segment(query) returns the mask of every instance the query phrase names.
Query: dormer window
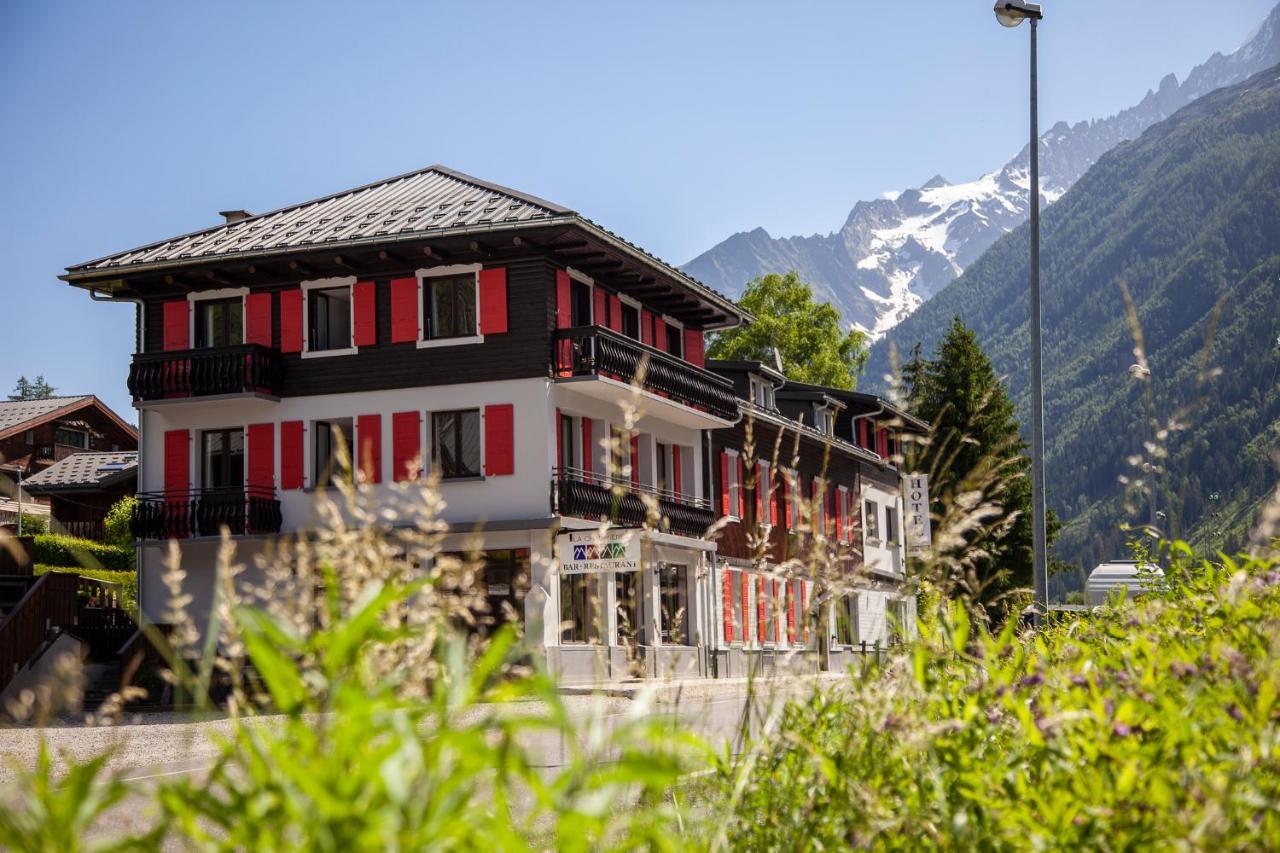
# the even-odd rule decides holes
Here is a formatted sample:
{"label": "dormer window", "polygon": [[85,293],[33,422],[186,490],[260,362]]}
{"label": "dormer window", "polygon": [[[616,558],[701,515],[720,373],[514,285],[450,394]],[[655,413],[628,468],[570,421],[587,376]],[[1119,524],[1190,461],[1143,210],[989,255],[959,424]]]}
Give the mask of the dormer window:
{"label": "dormer window", "polygon": [[773,385],[761,377],[753,374],[750,378],[750,400],[756,407],[769,410],[775,409]]}
{"label": "dormer window", "polygon": [[835,420],[834,413],[828,408],[823,407],[817,409],[815,423],[816,429],[823,434],[829,436],[834,435],[834,426]]}

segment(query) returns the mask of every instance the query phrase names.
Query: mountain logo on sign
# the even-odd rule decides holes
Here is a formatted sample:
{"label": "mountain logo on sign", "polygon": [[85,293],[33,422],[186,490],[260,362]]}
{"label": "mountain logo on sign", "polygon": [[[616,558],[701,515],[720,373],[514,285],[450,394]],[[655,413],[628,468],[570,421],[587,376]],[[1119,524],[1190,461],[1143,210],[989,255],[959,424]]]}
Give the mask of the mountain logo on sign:
{"label": "mountain logo on sign", "polygon": [[602,546],[587,544],[573,546],[573,557],[574,561],[609,559],[624,559],[627,552],[623,543],[610,543]]}

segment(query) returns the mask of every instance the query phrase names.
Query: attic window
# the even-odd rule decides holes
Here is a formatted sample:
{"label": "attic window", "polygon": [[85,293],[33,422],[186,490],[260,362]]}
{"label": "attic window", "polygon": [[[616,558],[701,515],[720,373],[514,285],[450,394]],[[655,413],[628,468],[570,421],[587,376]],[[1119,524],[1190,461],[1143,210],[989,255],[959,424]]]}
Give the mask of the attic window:
{"label": "attic window", "polygon": [[763,377],[752,374],[750,378],[750,399],[755,406],[764,409],[771,410],[775,408],[773,388],[771,383],[767,382]]}
{"label": "attic window", "polygon": [[828,408],[822,407],[817,409],[816,413],[815,426],[822,434],[830,436],[834,434],[834,413]]}

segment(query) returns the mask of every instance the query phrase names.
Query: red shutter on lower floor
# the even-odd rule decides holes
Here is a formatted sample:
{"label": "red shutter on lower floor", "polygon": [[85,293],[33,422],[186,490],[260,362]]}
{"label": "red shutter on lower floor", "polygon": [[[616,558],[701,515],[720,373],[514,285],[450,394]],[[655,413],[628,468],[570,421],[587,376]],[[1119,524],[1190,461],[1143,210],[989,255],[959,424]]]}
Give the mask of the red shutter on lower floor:
{"label": "red shutter on lower floor", "polygon": [[810,620],[807,613],[807,583],[802,579],[799,583],[799,611],[802,622],[802,636],[803,642],[808,643],[810,636]]}
{"label": "red shutter on lower floor", "polygon": [[641,310],[641,342],[647,345],[653,345],[653,317],[652,313],[646,310]]}
{"label": "red shutter on lower floor", "polygon": [[684,337],[684,345],[683,349],[686,361],[699,367],[703,367],[705,362],[703,334],[701,330],[685,329],[683,333]]}
{"label": "red shutter on lower floor", "polygon": [[616,294],[612,294],[609,298],[609,326],[613,331],[622,332],[622,305],[620,297]]}
{"label": "red shutter on lower floor", "polygon": [[842,489],[838,489],[836,495],[835,530],[836,541],[843,541],[844,537],[844,520],[846,512],[846,492]]}
{"label": "red shutter on lower floor", "polygon": [[479,276],[479,332],[484,335],[508,333],[508,295],[507,272],[505,267],[480,270]]}
{"label": "red shutter on lower floor", "polygon": [[654,316],[654,323],[653,346],[658,349],[664,352],[667,350],[667,329],[666,324],[661,317]]}
{"label": "red shutter on lower floor", "polygon": [[269,293],[250,293],[245,296],[244,307],[245,342],[249,344],[255,344],[267,347],[272,347],[272,321],[273,295]]}
{"label": "red shutter on lower floor", "polygon": [[722,516],[726,516],[730,515],[730,468],[731,460],[727,452],[721,451],[719,460],[720,464],[720,512]]}
{"label": "red shutter on lower floor", "polygon": [[745,645],[750,642],[749,628],[750,618],[750,609],[749,605],[750,597],[750,579],[745,572],[741,574],[741,604],[742,622],[740,634]]}
{"label": "red shutter on lower floor", "polygon": [[592,437],[592,419],[582,416],[581,421],[582,446],[581,448],[581,467],[583,471],[589,473],[593,471],[592,459],[594,452],[594,443]]}
{"label": "red shutter on lower floor", "polygon": [[281,343],[280,348],[282,353],[301,353],[303,346],[303,305],[302,292],[299,288],[280,292],[280,311]]}
{"label": "red shutter on lower floor", "polygon": [[418,281],[416,277],[394,278],[390,283],[391,343],[415,342],[420,338],[418,296]]}
{"label": "red shutter on lower floor", "polygon": [[796,605],[794,592],[792,588],[792,583],[789,581],[784,584],[785,595],[786,597],[785,602],[787,625],[787,639],[788,643],[794,644],[796,637]]}
{"label": "red shutter on lower floor", "polygon": [[726,643],[733,643],[735,635],[733,613],[732,574],[726,568],[723,572],[723,592],[722,596],[723,606],[724,639]]}
{"label": "red shutter on lower floor", "polygon": [[358,347],[377,345],[376,283],[372,281],[357,281],[352,288],[353,334],[352,345]]}
{"label": "red shutter on lower floor", "polygon": [[771,582],[771,603],[774,616],[772,627],[771,636],[772,642],[778,643],[780,635],[781,606],[784,599],[781,597],[779,581],[775,580]]}
{"label": "red shutter on lower floor", "polygon": [[381,456],[381,416],[376,414],[367,414],[358,416],[356,425],[358,450],[357,461],[358,469],[364,482],[376,484],[381,482],[382,475]]}
{"label": "red shutter on lower floor", "polygon": [[571,280],[567,270],[556,270],[556,328],[570,328],[572,321],[571,290]]}
{"label": "red shutter on lower floor", "polygon": [[190,490],[190,439],[188,430],[169,430],[164,433],[164,489],[167,496],[181,496]]}
{"label": "red shutter on lower floor", "polygon": [[631,473],[630,477],[632,486],[637,488],[640,484],[640,466],[639,443],[639,436],[632,434],[630,441],[630,457]]}
{"label": "red shutter on lower floor", "polygon": [[593,317],[594,325],[603,326],[607,325],[607,295],[604,290],[597,286],[594,288],[593,297]]}
{"label": "red shutter on lower floor", "polygon": [[766,617],[765,580],[761,577],[756,580],[757,618],[757,633],[759,642],[763,644],[766,640]]}
{"label": "red shutter on lower floor", "polygon": [[285,490],[296,490],[304,487],[304,425],[302,421],[287,421],[280,424],[280,489]]}
{"label": "red shutter on lower floor", "polygon": [[513,404],[497,404],[484,407],[484,441],[485,472],[487,476],[498,476],[514,474],[513,426]]}
{"label": "red shutter on lower floor", "polygon": [[275,425],[271,423],[250,424],[246,429],[247,451],[247,477],[249,489],[274,491],[275,481]]}
{"label": "red shutter on lower floor", "polygon": [[166,301],[163,306],[163,350],[168,351],[184,350],[190,348],[190,304],[186,299]]}
{"label": "red shutter on lower floor", "polygon": [[397,482],[416,479],[423,467],[421,433],[422,420],[419,412],[413,411],[392,413],[392,448],[393,480]]}

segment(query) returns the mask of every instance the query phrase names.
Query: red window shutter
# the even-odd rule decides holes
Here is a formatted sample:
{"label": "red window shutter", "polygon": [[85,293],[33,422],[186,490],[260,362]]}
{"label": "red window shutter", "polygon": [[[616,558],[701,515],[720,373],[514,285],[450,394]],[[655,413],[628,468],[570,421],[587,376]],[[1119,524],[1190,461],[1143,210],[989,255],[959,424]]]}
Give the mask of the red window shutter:
{"label": "red window shutter", "polygon": [[779,492],[782,491],[775,488],[773,473],[771,468],[766,468],[766,477],[765,481],[766,491],[766,496],[769,502],[769,519],[771,525],[777,525],[780,519],[779,504],[781,497]]}
{"label": "red window shutter", "polygon": [[186,299],[166,301],[163,306],[163,350],[168,351],[184,350],[190,348],[189,304]]}
{"label": "red window shutter", "polygon": [[654,316],[654,335],[653,346],[656,348],[665,352],[667,348],[667,328],[665,323],[661,317]]}
{"label": "red window shutter", "polygon": [[373,484],[380,483],[382,478],[381,463],[381,416],[376,414],[359,415],[356,423],[358,446],[357,465],[364,482]]}
{"label": "red window shutter", "polygon": [[781,515],[784,526],[788,528],[792,527],[791,508],[791,489],[788,475],[784,473],[781,479],[778,498],[781,503]]}
{"label": "red window shutter", "polygon": [[303,309],[302,292],[299,288],[280,292],[281,330],[281,353],[301,353],[303,346]]}
{"label": "red window shutter", "polygon": [[581,466],[582,470],[588,473],[592,472],[593,468],[592,463],[592,458],[594,451],[594,444],[592,440],[592,422],[590,418],[584,417],[581,419],[582,451],[582,462]]}
{"label": "red window shutter", "polygon": [[736,505],[736,515],[741,519],[745,519],[744,508],[744,494],[746,481],[745,472],[745,462],[740,454],[737,459],[738,475],[738,487]]}
{"label": "red window shutter", "polygon": [[869,449],[867,438],[867,420],[860,419],[858,422],[857,442],[859,446],[865,449]]}
{"label": "red window shutter", "polygon": [[705,363],[703,334],[701,330],[684,329],[684,345],[683,350],[686,361],[699,367],[703,367]]}
{"label": "red window shutter", "polygon": [[780,628],[779,624],[780,620],[782,607],[781,606],[784,600],[781,596],[779,581],[775,580],[771,582],[771,590],[773,609],[775,616],[772,627],[772,639],[776,644],[779,640],[780,634]]}
{"label": "red window shutter", "polygon": [[888,434],[886,428],[881,428],[876,430],[876,452],[883,457],[888,457]]}
{"label": "red window shutter", "polygon": [[245,318],[245,335],[246,343],[272,347],[272,317],[273,297],[271,293],[250,293],[245,296],[244,314]]}
{"label": "red window shutter", "polygon": [[810,632],[810,620],[807,613],[807,583],[802,579],[799,583],[799,611],[802,627],[802,638],[805,643],[809,642]]}
{"label": "red window shutter", "polygon": [[765,584],[764,580],[761,576],[756,582],[757,614],[757,633],[759,642],[763,644],[766,640],[766,617]]}
{"label": "red window shutter", "polygon": [[837,489],[836,496],[835,533],[837,541],[843,541],[844,533],[844,518],[846,510],[846,493],[842,490]]}
{"label": "red window shutter", "polygon": [[789,580],[783,587],[785,597],[785,601],[787,624],[787,642],[794,645],[796,638],[796,616],[795,597],[791,588],[791,583]]}
{"label": "red window shutter", "polygon": [[749,579],[746,573],[742,573],[741,585],[741,609],[743,616],[741,631],[741,636],[744,644],[749,643],[749,632],[750,610],[749,606],[750,586]]}
{"label": "red window shutter", "polygon": [[764,464],[756,462],[755,506],[756,523],[760,524],[767,523],[766,510],[768,505],[767,496],[768,491]]}
{"label": "red window shutter", "polygon": [[274,437],[275,427],[273,423],[260,423],[247,426],[247,462],[248,484],[250,488],[274,491],[275,481]]}
{"label": "red window shutter", "polygon": [[418,412],[417,411],[392,413],[392,428],[393,480],[399,482],[416,479],[423,467],[421,437],[421,417]]}
{"label": "red window shutter", "polygon": [[514,473],[513,431],[513,404],[497,404],[486,406],[484,411],[485,431],[485,473],[489,476],[510,475]]}
{"label": "red window shutter", "polygon": [[609,298],[609,326],[613,331],[622,332],[622,305],[620,297],[616,294],[612,294]]}
{"label": "red window shutter", "polygon": [[607,295],[604,290],[597,286],[594,288],[593,297],[593,324],[599,326],[605,326],[607,318]]}
{"label": "red window shutter", "polygon": [[505,267],[480,270],[479,285],[480,313],[479,323],[480,333],[486,335],[508,333],[507,272]]}
{"label": "red window shutter", "polygon": [[640,483],[639,437],[633,434],[630,441],[631,449],[631,482],[634,487],[638,487]]}
{"label": "red window shutter", "polygon": [[641,340],[643,344],[649,345],[653,345],[653,317],[652,313],[646,310],[641,310]]}
{"label": "red window shutter", "polygon": [[556,328],[570,328],[572,319],[570,276],[566,270],[556,270]]}
{"label": "red window shutter", "polygon": [[722,516],[728,516],[730,512],[730,467],[731,461],[729,456],[726,452],[720,451],[720,486],[721,490],[720,499],[720,510]]}
{"label": "red window shutter", "polygon": [[723,593],[722,597],[723,607],[724,639],[726,643],[732,643],[734,639],[733,602],[732,589],[732,576],[730,571],[726,569],[723,573]]}
{"label": "red window shutter", "polygon": [[281,459],[280,486],[281,490],[296,490],[304,487],[304,425],[302,421],[287,421],[280,424]]}
{"label": "red window shutter", "polygon": [[189,432],[185,430],[169,430],[164,433],[164,490],[168,496],[180,496],[190,490],[190,445]]}
{"label": "red window shutter", "polygon": [[376,284],[371,281],[357,281],[353,287],[352,295],[354,320],[353,346],[359,347],[377,345],[376,312]]}
{"label": "red window shutter", "polygon": [[418,299],[418,280],[414,277],[392,279],[390,285],[391,309],[391,343],[415,342],[420,338]]}
{"label": "red window shutter", "polygon": [[681,478],[681,449],[679,445],[672,445],[672,470],[673,490],[676,495],[683,494]]}

